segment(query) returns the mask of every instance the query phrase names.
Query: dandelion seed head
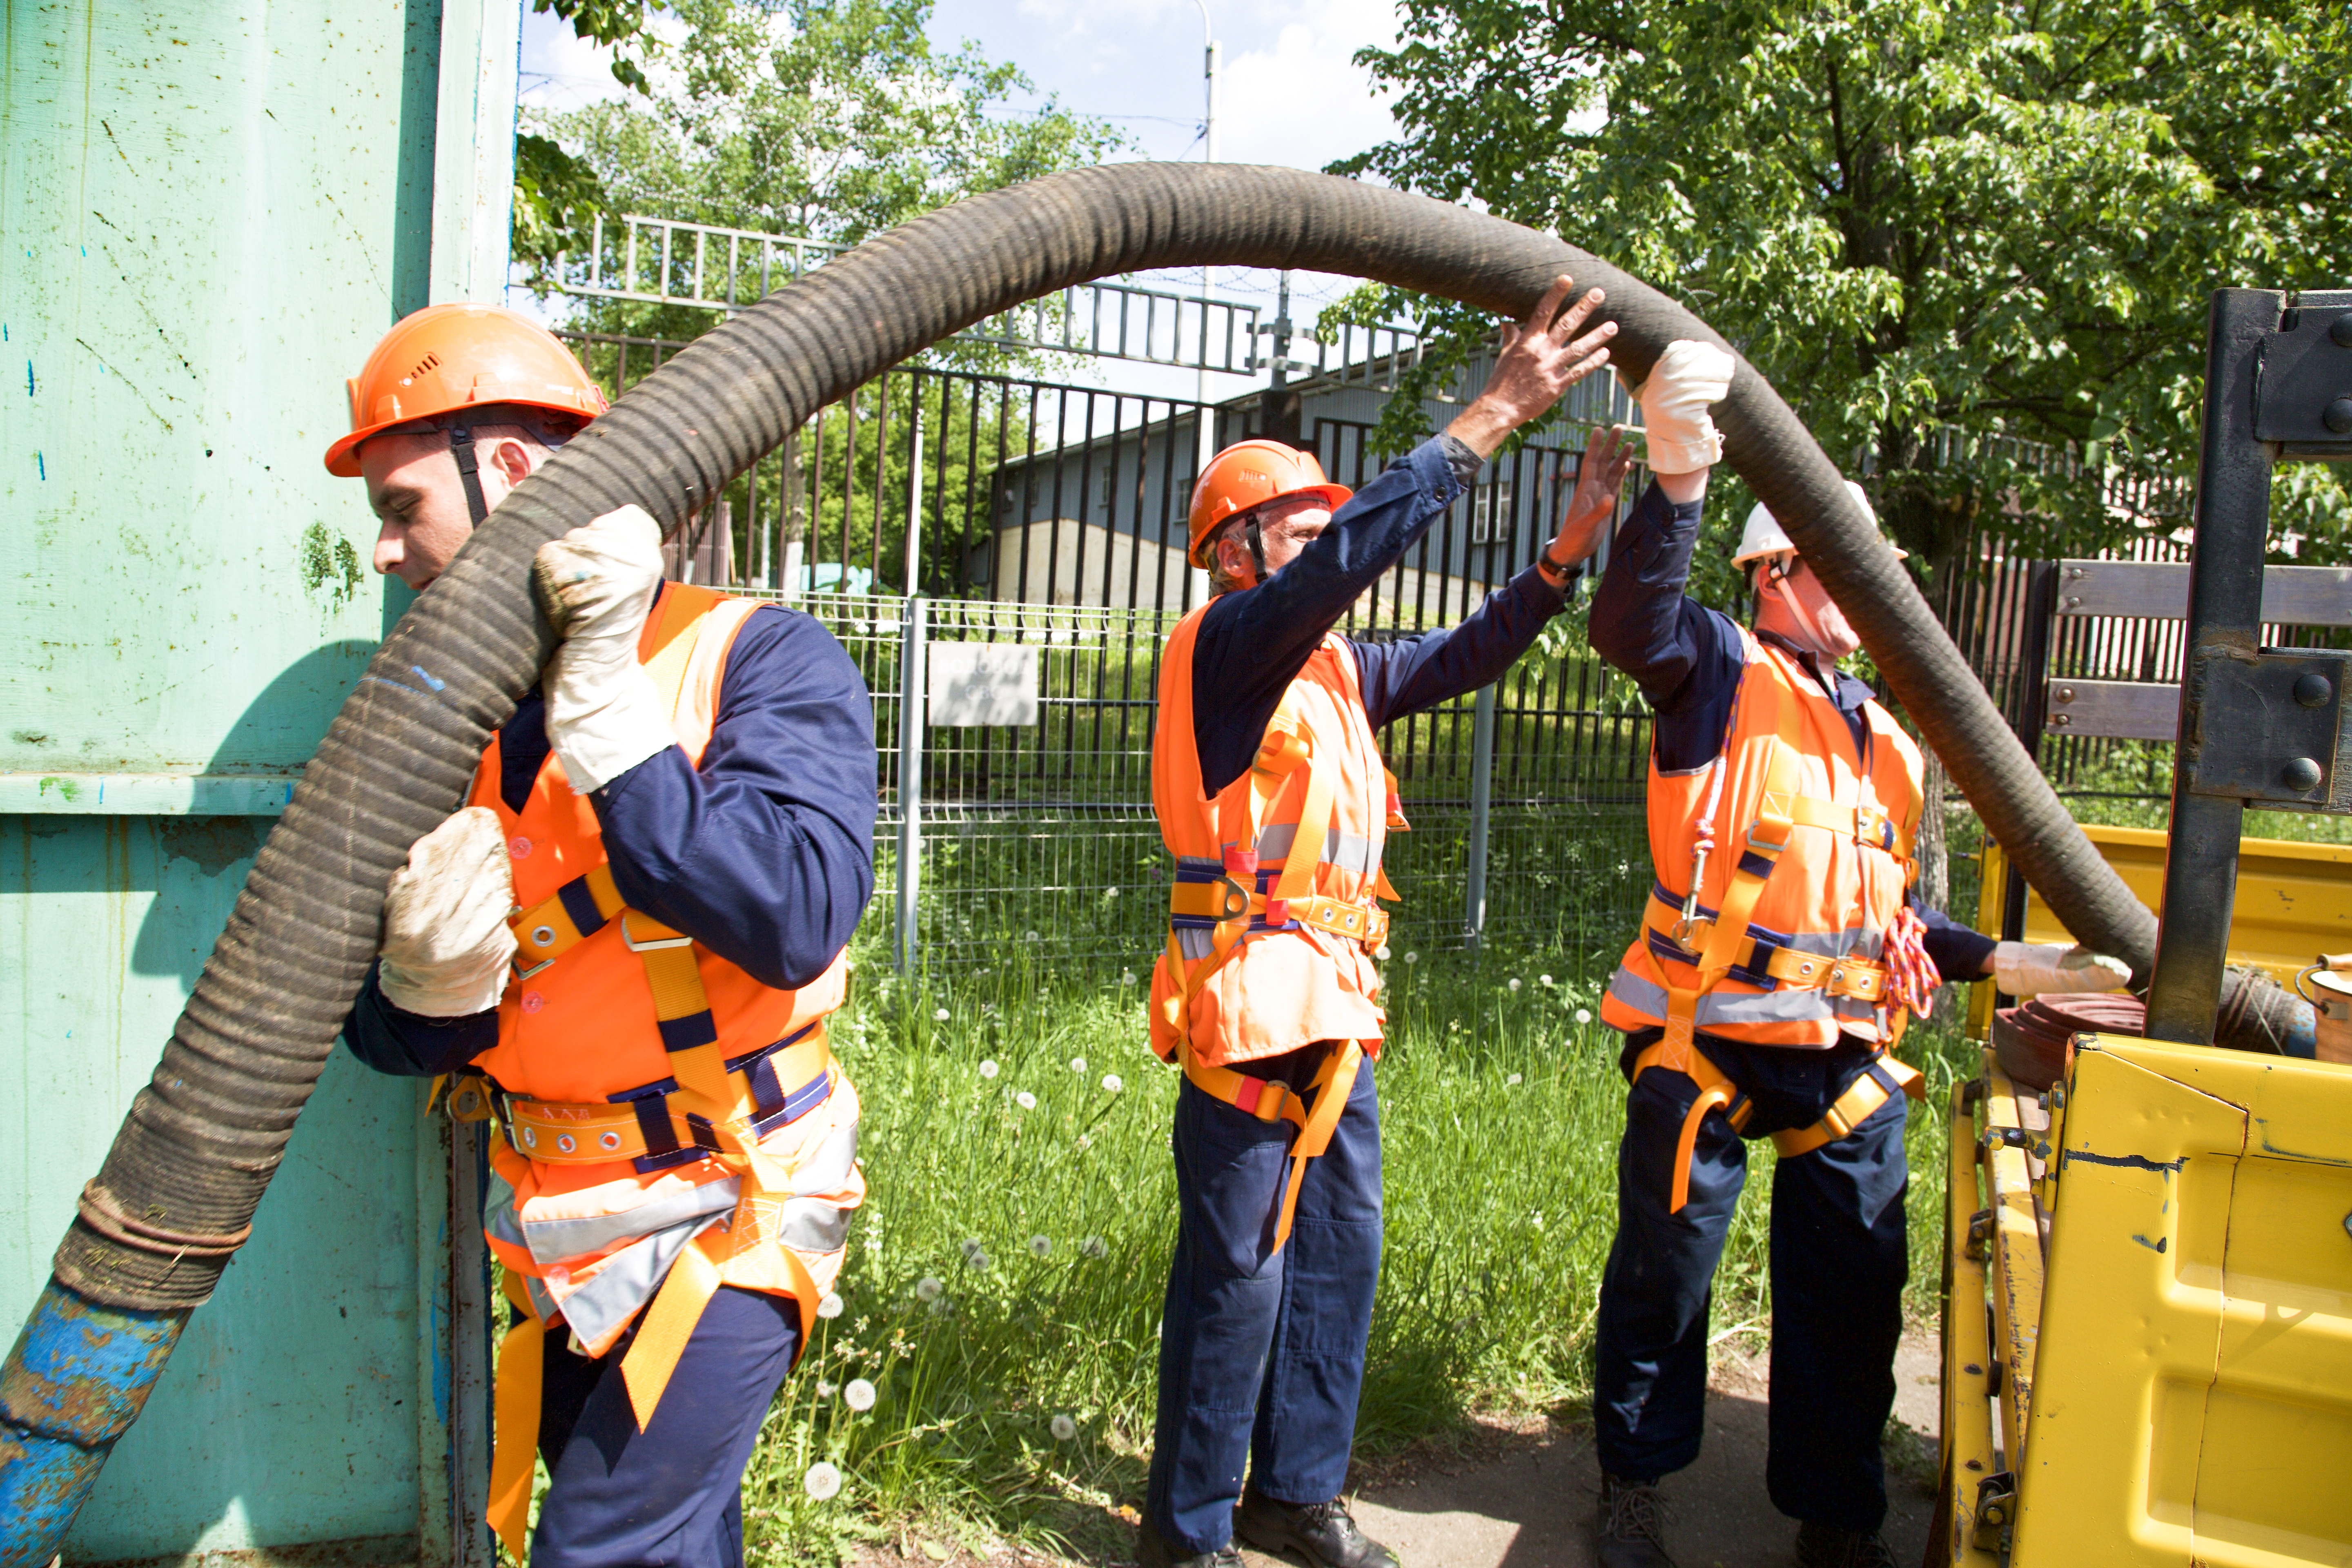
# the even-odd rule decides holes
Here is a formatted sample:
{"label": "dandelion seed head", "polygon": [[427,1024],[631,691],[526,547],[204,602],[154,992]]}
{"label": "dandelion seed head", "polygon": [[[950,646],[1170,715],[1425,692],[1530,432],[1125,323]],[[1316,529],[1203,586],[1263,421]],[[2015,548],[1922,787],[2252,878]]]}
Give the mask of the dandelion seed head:
{"label": "dandelion seed head", "polygon": [[1520,1085],[1524,1079],[1521,1073],[1514,1072],[1507,1075],[1506,1082],[1507,1087],[1515,1087]]}
{"label": "dandelion seed head", "polygon": [[877,1397],[876,1385],[865,1377],[850,1380],[843,1391],[843,1399],[845,1405],[855,1412],[863,1412],[873,1408]]}
{"label": "dandelion seed head", "polygon": [[841,1316],[845,1307],[844,1299],[836,1292],[829,1292],[820,1300],[816,1314],[820,1319],[832,1320]]}
{"label": "dandelion seed head", "polygon": [[975,1271],[983,1271],[991,1268],[991,1260],[984,1250],[976,1250],[970,1254],[967,1259],[968,1266]]}
{"label": "dandelion seed head", "polygon": [[966,1238],[960,1245],[961,1255],[968,1261],[976,1254],[982,1250],[983,1244],[977,1238]]}
{"label": "dandelion seed head", "polygon": [[1034,1110],[1037,1103],[1036,1098],[1032,1092],[1024,1090],[1017,1093],[1014,1098],[1016,1105],[1024,1110]]}
{"label": "dandelion seed head", "polygon": [[1076,1423],[1067,1414],[1055,1414],[1050,1423],[1050,1429],[1055,1440],[1066,1443],[1074,1440],[1077,1434]]}
{"label": "dandelion seed head", "polygon": [[1101,1088],[1106,1093],[1118,1094],[1123,1090],[1123,1080],[1118,1074],[1106,1074],[1101,1080]]}
{"label": "dandelion seed head", "polygon": [[1378,961],[1385,962],[1391,958],[1391,949],[1384,942],[1375,951],[1374,956]]}
{"label": "dandelion seed head", "polygon": [[998,1063],[992,1059],[984,1059],[978,1067],[979,1075],[984,1079],[994,1079],[1001,1070]]}
{"label": "dandelion seed head", "polygon": [[1409,950],[1403,955],[1403,961],[1408,966],[1417,964],[1419,957],[1417,952]]}
{"label": "dandelion seed head", "polygon": [[1553,977],[1548,973],[1538,974],[1538,984],[1549,989],[1554,984]]}
{"label": "dandelion seed head", "polygon": [[816,1396],[819,1401],[829,1400],[837,1390],[836,1385],[830,1382],[821,1381],[816,1384]]}
{"label": "dandelion seed head", "polygon": [[1087,1062],[1084,1057],[1072,1058],[1069,1065],[1074,1073],[1084,1075],[1087,1069]]}
{"label": "dandelion seed head", "polygon": [[919,1280],[915,1289],[917,1297],[923,1301],[937,1303],[944,1289],[942,1282],[938,1278],[927,1276]]}
{"label": "dandelion seed head", "polygon": [[1124,970],[1121,974],[1120,980],[1121,985],[1131,986],[1137,983],[1137,973],[1131,970]]}
{"label": "dandelion seed head", "polygon": [[950,1016],[950,1010],[944,1007],[934,1008],[933,1016],[934,1020],[940,1022],[946,1022]]}
{"label": "dandelion seed head", "polygon": [[1589,1025],[1592,1020],[1593,1016],[1590,1009],[1579,1007],[1574,1015],[1575,1020],[1579,1025]]}
{"label": "dandelion seed head", "polygon": [[1507,981],[1507,989],[1515,994],[1522,988],[1522,983],[1516,976]]}
{"label": "dandelion seed head", "polygon": [[1089,1258],[1099,1258],[1107,1256],[1108,1248],[1106,1240],[1097,1235],[1087,1237],[1081,1244],[1080,1248],[1082,1255]]}
{"label": "dandelion seed head", "polygon": [[837,1467],[831,1462],[820,1460],[810,1466],[803,1478],[804,1490],[811,1499],[819,1502],[827,1501],[837,1496],[841,1489],[843,1478]]}
{"label": "dandelion seed head", "polygon": [[1028,1239],[1028,1249],[1033,1255],[1041,1258],[1048,1257],[1052,1249],[1052,1241],[1047,1236],[1036,1235]]}

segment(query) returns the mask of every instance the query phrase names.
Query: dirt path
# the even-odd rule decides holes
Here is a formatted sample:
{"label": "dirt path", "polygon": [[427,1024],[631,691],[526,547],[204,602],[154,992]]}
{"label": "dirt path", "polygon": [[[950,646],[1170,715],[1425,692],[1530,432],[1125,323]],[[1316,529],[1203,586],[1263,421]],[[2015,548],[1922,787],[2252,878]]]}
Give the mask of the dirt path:
{"label": "dirt path", "polygon": [[[1590,1568],[1589,1530],[1599,1480],[1588,1430],[1546,1426],[1525,1430],[1482,1426],[1454,1453],[1417,1451],[1360,1476],[1354,1513],[1366,1532],[1394,1549],[1405,1568]],[[1732,1355],[1720,1361],[1710,1382],[1706,1432],[1699,1461],[1664,1484],[1671,1512],[1668,1540],[1680,1568],[1789,1568],[1796,1526],[1772,1508],[1764,1489],[1767,1418],[1765,1363]],[[1885,1534],[1899,1563],[1920,1562],[1933,1504],[1931,1476],[1937,1422],[1937,1354],[1932,1334],[1906,1339],[1897,1360],[1896,1416],[1914,1439],[1888,1443],[1890,1515]],[[1117,1555],[1089,1555],[1087,1568],[1111,1568],[1132,1561],[1130,1545]],[[1249,1568],[1296,1568],[1284,1560],[1244,1552]],[[868,1560],[871,1568],[894,1568],[904,1560],[889,1552]]]}

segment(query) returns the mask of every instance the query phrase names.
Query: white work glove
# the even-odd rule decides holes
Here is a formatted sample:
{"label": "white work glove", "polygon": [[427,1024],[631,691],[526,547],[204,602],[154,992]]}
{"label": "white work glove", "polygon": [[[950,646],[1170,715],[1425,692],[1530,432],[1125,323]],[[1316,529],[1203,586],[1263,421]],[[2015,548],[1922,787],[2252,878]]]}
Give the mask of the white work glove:
{"label": "white work glove", "polygon": [[2022,1000],[2038,994],[2114,992],[2123,989],[2130,980],[2129,966],[2117,958],[2092,952],[2085,947],[2001,942],[1995,948],[1993,974],[1999,990]]}
{"label": "white work glove", "polygon": [[585,795],[677,742],[668,715],[636,656],[637,644],[662,577],[661,536],[656,521],[639,507],[628,506],[595,519],[538,549],[532,576],[541,605],[562,640],[543,676],[547,733],[572,790]]}
{"label": "white work glove", "polygon": [[500,1000],[517,943],[507,922],[515,903],[509,857],[502,827],[495,811],[479,806],[462,809],[414,845],[406,865],[394,875],[387,895],[379,985],[388,1001],[409,1012],[435,1017],[461,1016],[489,1010]]}
{"label": "white work glove", "polygon": [[1714,466],[1721,458],[1722,442],[1707,410],[1727,396],[1736,363],[1730,352],[1707,342],[1682,340],[1672,342],[1658,358],[1649,377],[1633,391],[1643,411],[1649,465],[1654,474],[1672,475],[1693,472]]}

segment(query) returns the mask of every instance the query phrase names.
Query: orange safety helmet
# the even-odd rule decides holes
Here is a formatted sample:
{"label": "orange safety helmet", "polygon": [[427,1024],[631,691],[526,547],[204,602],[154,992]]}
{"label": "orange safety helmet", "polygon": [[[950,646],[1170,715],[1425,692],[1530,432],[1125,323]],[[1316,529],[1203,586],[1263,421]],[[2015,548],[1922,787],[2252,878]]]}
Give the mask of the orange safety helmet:
{"label": "orange safety helmet", "polygon": [[602,390],[566,347],[543,327],[513,311],[484,305],[448,304],[425,307],[402,319],[378,342],[357,377],[347,382],[352,429],[330,447],[324,460],[329,472],[342,477],[360,477],[359,447],[366,439],[394,426],[487,405],[523,405],[591,420],[609,406]]}
{"label": "orange safety helmet", "polygon": [[1211,564],[1202,549],[1211,534],[1228,519],[1278,498],[1301,494],[1319,494],[1334,510],[1354,493],[1347,487],[1329,483],[1316,456],[1272,440],[1254,438],[1240,442],[1217,454],[1200,477],[1191,501],[1188,558],[1194,566],[1205,569]]}

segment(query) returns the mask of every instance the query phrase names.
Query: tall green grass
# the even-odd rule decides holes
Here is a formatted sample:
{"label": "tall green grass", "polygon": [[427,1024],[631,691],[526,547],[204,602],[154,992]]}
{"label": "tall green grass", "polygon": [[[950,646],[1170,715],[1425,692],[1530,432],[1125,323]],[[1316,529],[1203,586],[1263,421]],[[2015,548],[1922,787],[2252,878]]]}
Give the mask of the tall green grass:
{"label": "tall green grass", "polygon": [[[852,1228],[839,1316],[823,1323],[772,1415],[746,1485],[747,1535],[757,1563],[827,1561],[857,1541],[887,1537],[980,1547],[999,1539],[1080,1552],[1118,1546],[1119,1506],[1139,1500],[1147,1459],[1161,1300],[1176,1208],[1167,1139],[1177,1079],[1148,1052],[1143,977],[1095,984],[1046,972],[1017,953],[999,968],[913,989],[868,963],[834,1037],[862,1097],[868,1202]],[[1597,981],[1544,973],[1545,957],[1487,954],[1391,962],[1391,1037],[1378,1065],[1385,1144],[1387,1242],[1358,1436],[1362,1451],[1392,1450],[1482,1412],[1573,1407],[1589,1391],[1594,1300],[1613,1226],[1614,1150],[1623,1108],[1615,1034],[1590,1019]],[[1769,1142],[1750,1144],[1750,1180],[1717,1276],[1717,1334],[1759,1334],[1768,1317],[1765,1219],[1772,1155]],[[1913,1310],[1932,1309],[1942,1152],[1940,1118],[1913,1116]],[[1915,1030],[1905,1054],[1927,1068],[1937,1106],[1968,1052],[1939,1026]],[[838,1496],[812,1499],[806,1476],[820,1459],[843,1473]],[[845,1396],[854,1377],[876,1385],[871,1409],[850,1410]]]}

